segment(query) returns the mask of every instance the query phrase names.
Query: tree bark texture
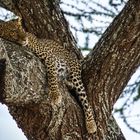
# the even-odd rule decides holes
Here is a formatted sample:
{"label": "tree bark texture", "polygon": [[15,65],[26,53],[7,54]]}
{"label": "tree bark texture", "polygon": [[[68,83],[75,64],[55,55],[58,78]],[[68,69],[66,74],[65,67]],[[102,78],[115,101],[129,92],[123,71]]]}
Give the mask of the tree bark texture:
{"label": "tree bark texture", "polygon": [[[72,140],[86,140],[86,131],[82,109],[78,104],[76,100],[67,89],[63,83],[60,83],[62,102],[59,106],[52,106],[50,103],[51,99],[47,95],[47,73],[44,65],[35,55],[26,48],[2,39],[0,41],[0,88],[0,101],[8,106],[10,112],[16,121],[18,125],[24,132],[28,140],[63,140],[67,139]],[[90,103],[93,107],[95,119],[97,124],[98,130],[92,139],[101,140],[123,140],[125,139],[120,129],[116,123],[111,113],[114,104],[122,92],[127,83],[140,64],[140,5],[139,0],[130,0],[122,11],[114,20],[105,32],[99,41],[87,57],[84,59],[82,75]],[[70,31],[67,23],[60,9],[58,1],[49,1],[45,0],[41,1],[35,0],[24,0],[20,1],[8,0],[1,0],[0,5],[5,8],[13,12],[17,15],[23,17],[23,25],[26,30],[35,34],[39,37],[42,38],[52,39],[57,41],[72,53],[74,53],[77,58],[82,60],[83,58],[77,47],[74,39]]]}

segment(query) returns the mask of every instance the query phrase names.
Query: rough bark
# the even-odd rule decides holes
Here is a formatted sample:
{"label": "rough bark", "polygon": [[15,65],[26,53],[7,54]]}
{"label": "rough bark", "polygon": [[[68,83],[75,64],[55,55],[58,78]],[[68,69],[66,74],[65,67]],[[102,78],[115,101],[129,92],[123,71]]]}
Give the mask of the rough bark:
{"label": "rough bark", "polygon": [[98,121],[97,120],[99,130],[101,130],[103,134],[105,133],[110,115],[114,104],[119,97],[132,75],[136,70],[140,64],[140,45],[139,47],[140,41],[140,6],[139,8],[140,1],[132,1],[130,0],[120,14],[116,17],[112,23],[105,32],[102,37],[90,53],[85,59],[85,63],[83,66],[83,80],[86,84],[87,88],[87,92],[89,93],[89,98],[95,107],[94,108]]}
{"label": "rough bark", "polygon": [[[56,140],[65,139],[84,140],[86,132],[83,113],[77,102],[67,89],[63,83],[59,83],[62,91],[62,102],[60,106],[50,106],[50,99],[47,95],[47,78],[45,68],[38,58],[28,50],[25,48],[1,39],[0,44],[0,79],[0,86],[2,86],[4,90],[0,90],[0,101],[9,107],[10,112],[29,140],[47,140],[52,139]],[[92,104],[98,128],[97,134],[93,137],[97,140],[105,139],[108,140],[121,140],[125,139],[111,114],[113,106],[133,73],[140,64],[140,49],[139,45],[140,41],[140,6],[139,8],[140,2],[137,0],[130,0],[126,5],[123,11],[115,19],[91,52],[85,59],[83,66],[83,80],[85,84],[90,102]],[[75,53],[78,59],[82,58],[81,54],[76,47],[75,42],[68,28],[68,26],[60,9],[57,2],[43,1],[34,0],[28,1],[27,0],[17,1],[10,0],[8,5],[6,0],[1,0],[0,5],[14,12],[18,15],[22,16],[23,20],[23,24],[27,31],[35,33],[38,37],[45,38],[50,38],[58,41],[71,52]]]}

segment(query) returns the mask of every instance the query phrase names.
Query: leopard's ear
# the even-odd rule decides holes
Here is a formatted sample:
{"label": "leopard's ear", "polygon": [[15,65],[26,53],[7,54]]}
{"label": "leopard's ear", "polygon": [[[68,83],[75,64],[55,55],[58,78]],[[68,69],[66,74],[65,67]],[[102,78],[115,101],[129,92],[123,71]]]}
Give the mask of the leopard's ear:
{"label": "leopard's ear", "polygon": [[18,23],[19,29],[25,32],[25,31],[22,24],[22,18],[20,17],[18,17]]}
{"label": "leopard's ear", "polygon": [[18,24],[21,28],[22,26],[22,18],[20,17],[18,17]]}

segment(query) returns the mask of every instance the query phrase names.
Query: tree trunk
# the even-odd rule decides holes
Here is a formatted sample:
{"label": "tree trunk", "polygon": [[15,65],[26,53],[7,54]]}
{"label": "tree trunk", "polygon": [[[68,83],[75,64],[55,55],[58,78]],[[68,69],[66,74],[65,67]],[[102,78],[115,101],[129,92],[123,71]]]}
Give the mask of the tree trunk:
{"label": "tree trunk", "polygon": [[[62,99],[60,106],[53,106],[49,103],[51,99],[47,96],[47,77],[45,67],[39,59],[26,48],[4,40],[0,40],[0,88],[0,101],[8,106],[10,112],[16,121],[18,125],[24,132],[28,140],[61,140],[65,139],[78,140],[86,140],[86,131],[83,112],[75,99],[67,89],[63,83],[60,83]],[[84,60],[83,67],[83,71],[82,75],[90,103],[93,106],[94,114],[98,129],[93,139],[100,140],[123,140],[125,139],[120,129],[116,123],[111,113],[114,104],[120,95],[132,75],[140,64],[140,46],[139,48],[140,40],[140,4],[139,0],[130,0],[126,5],[122,12],[115,18],[113,22],[105,32],[102,37],[90,53]],[[69,30],[68,25],[60,9],[58,1],[51,1],[43,0],[45,1],[31,0],[30,1],[24,0],[20,1],[6,0],[1,0],[0,5],[1,6],[13,12],[17,15],[23,17],[23,25],[26,30],[33,33],[40,38],[52,39],[57,41],[72,53],[79,59],[84,59],[77,48],[74,38]]]}

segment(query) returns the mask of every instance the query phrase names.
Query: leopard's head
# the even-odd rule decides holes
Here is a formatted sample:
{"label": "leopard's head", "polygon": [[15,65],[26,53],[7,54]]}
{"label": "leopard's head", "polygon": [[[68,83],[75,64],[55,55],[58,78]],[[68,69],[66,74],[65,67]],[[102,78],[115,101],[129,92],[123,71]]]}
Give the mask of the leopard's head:
{"label": "leopard's head", "polygon": [[21,25],[21,23],[19,23],[19,20],[11,20],[6,22],[0,23],[0,37],[1,37],[8,40],[19,44],[23,44],[24,41],[25,43],[26,39],[26,34],[24,30]]}

